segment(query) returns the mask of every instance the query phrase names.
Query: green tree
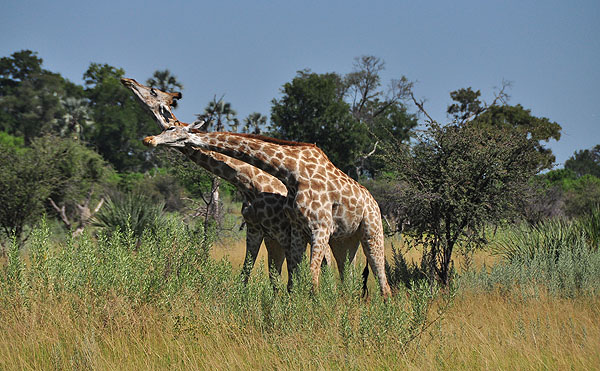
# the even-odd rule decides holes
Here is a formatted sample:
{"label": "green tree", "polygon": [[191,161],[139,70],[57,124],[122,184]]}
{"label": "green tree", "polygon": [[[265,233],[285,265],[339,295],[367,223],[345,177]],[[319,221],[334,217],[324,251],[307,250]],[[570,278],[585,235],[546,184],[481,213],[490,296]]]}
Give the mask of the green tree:
{"label": "green tree", "polygon": [[272,135],[279,138],[317,144],[335,165],[346,172],[354,168],[355,161],[369,142],[367,131],[351,114],[349,105],[340,96],[340,86],[341,78],[335,73],[317,74],[307,70],[299,71],[296,77],[291,82],[284,84],[282,91],[284,95],[279,99],[273,99],[272,104],[271,119],[272,123],[271,130]]}
{"label": "green tree", "polygon": [[46,70],[42,68],[43,60],[30,50],[24,50],[14,53],[9,57],[0,58],[0,129],[10,134],[24,137],[27,144],[44,133],[55,132],[60,124],[65,111],[61,101],[69,96],[81,96],[81,89],[64,79],[60,75]]}
{"label": "green tree", "polygon": [[237,112],[232,107],[231,102],[225,102],[222,96],[218,101],[215,96],[211,102],[206,106],[203,113],[196,115],[198,119],[206,122],[202,129],[209,131],[213,130],[218,132],[225,131],[227,125],[234,132],[236,132],[239,125],[239,121],[236,116]]}
{"label": "green tree", "polygon": [[112,164],[117,171],[144,171],[156,165],[157,161],[143,145],[141,140],[146,136],[157,132],[156,126],[135,100],[131,92],[120,83],[120,79],[124,74],[124,70],[105,64],[92,63],[84,75],[86,88],[85,92],[90,104],[94,124],[89,135],[89,140],[103,157]]}
{"label": "green tree", "polygon": [[30,149],[36,152],[37,156],[46,160],[52,169],[53,179],[53,185],[52,190],[48,197],[49,204],[57,213],[67,228],[76,234],[81,233],[95,212],[99,210],[103,203],[105,190],[113,173],[107,162],[97,153],[83,145],[80,141],[72,138],[61,138],[53,136],[44,136],[34,140]]}
{"label": "green tree", "polygon": [[380,153],[384,141],[407,141],[417,123],[416,115],[409,114],[403,102],[407,97],[412,85],[405,77],[393,80],[383,90],[380,74],[384,69],[385,64],[381,59],[373,56],[362,56],[355,59],[353,71],[344,76],[333,73],[318,75],[307,70],[300,71],[291,83],[285,84],[282,91],[284,95],[280,100],[273,100],[272,115],[272,135],[285,139],[314,143],[324,150],[336,165],[351,175],[358,177],[367,174],[373,175],[383,168],[383,163],[372,154]]}
{"label": "green tree", "polygon": [[[151,87],[155,87],[164,92],[173,92],[178,89],[183,89],[183,86],[171,72],[167,69],[163,70],[156,70],[151,78],[147,79],[146,84]],[[172,105],[175,109],[177,106],[177,100],[174,100]]]}
{"label": "green tree", "polygon": [[565,163],[565,168],[571,170],[578,176],[582,176],[588,174],[600,178],[600,145],[597,145],[591,149],[587,149],[575,152]]}
{"label": "green tree", "polygon": [[395,199],[397,214],[401,215],[399,222],[411,222],[405,232],[417,238],[424,246],[423,260],[429,271],[443,283],[447,285],[451,277],[451,260],[453,251],[459,241],[476,247],[481,239],[484,226],[489,223],[497,223],[514,214],[520,197],[530,178],[539,171],[539,153],[524,133],[507,128],[485,127],[464,122],[441,126],[434,122],[419,136],[416,144],[410,149],[400,146],[389,149],[385,157],[397,181],[402,181],[402,186],[397,188]]}
{"label": "green tree", "polygon": [[511,128],[527,135],[529,139],[535,146],[538,152],[543,155],[540,159],[542,168],[547,169],[551,167],[555,159],[551,149],[545,147],[541,142],[547,142],[551,139],[559,140],[561,128],[559,124],[543,117],[536,117],[531,114],[531,110],[525,108],[519,104],[513,106],[507,104],[508,97],[504,91],[508,86],[506,82],[490,106],[478,100],[481,94],[479,90],[474,91],[470,88],[456,90],[450,93],[451,97],[455,102],[448,107],[447,112],[457,122],[470,122],[474,125],[480,125],[486,127],[504,127]]}
{"label": "green tree", "polygon": [[266,125],[267,117],[257,112],[253,112],[247,116],[244,120],[244,126],[241,131],[244,133],[261,134],[261,127],[264,127]]}
{"label": "green tree", "polygon": [[25,235],[26,228],[36,223],[44,212],[44,205],[55,186],[55,170],[50,159],[45,158],[35,151],[25,147],[21,147],[22,142],[18,139],[12,138],[4,133],[0,142],[0,186],[0,206],[0,225],[2,229],[2,234],[6,237],[14,236],[20,245],[29,237]]}

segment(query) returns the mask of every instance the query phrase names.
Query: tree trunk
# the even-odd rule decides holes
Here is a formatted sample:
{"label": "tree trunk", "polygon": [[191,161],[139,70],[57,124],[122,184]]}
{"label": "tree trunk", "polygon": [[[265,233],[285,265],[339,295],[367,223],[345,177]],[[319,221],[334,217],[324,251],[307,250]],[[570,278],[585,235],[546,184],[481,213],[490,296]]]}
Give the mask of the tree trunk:
{"label": "tree trunk", "polygon": [[211,191],[211,195],[210,199],[212,200],[209,211],[210,215],[218,222],[220,221],[220,194],[219,190],[220,182],[220,178],[214,177],[212,180]]}

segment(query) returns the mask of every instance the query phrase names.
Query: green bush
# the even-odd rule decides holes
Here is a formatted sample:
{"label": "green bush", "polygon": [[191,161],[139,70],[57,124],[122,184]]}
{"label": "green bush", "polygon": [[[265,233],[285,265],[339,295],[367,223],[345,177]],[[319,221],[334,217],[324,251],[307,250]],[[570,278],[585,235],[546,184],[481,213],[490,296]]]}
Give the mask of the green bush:
{"label": "green bush", "polygon": [[116,193],[109,197],[104,206],[94,217],[94,225],[98,226],[104,229],[109,233],[121,231],[131,230],[134,236],[140,239],[145,231],[156,232],[159,226],[165,222],[164,209],[164,202],[154,200],[140,193],[135,192],[125,193],[126,194]]}
{"label": "green bush", "polygon": [[[175,318],[176,327],[191,328],[208,325],[205,319],[223,318],[239,329],[255,328],[267,336],[281,336],[292,333],[307,339],[317,333],[327,333],[344,338],[344,345],[355,353],[363,351],[364,347],[377,348],[392,345],[404,346],[421,335],[430,322],[429,312],[433,304],[439,297],[439,292],[424,281],[384,302],[378,290],[373,290],[369,301],[361,300],[361,275],[359,270],[349,266],[344,282],[338,282],[330,268],[323,269],[319,291],[313,292],[308,261],[304,261],[296,275],[292,291],[288,292],[280,281],[274,289],[267,273],[262,269],[251,277],[245,286],[227,260],[215,261],[208,256],[210,241],[197,242],[196,232],[171,217],[153,233],[143,233],[138,249],[133,251],[137,243],[132,229],[99,234],[96,239],[86,233],[79,237],[70,238],[64,243],[54,243],[46,223],[35,229],[28,250],[20,253],[17,247],[10,249],[7,261],[0,263],[0,307],[23,306],[55,300],[70,300],[74,308],[85,315],[95,313],[101,317],[110,315],[110,302],[124,301],[135,308],[142,306],[154,306],[166,311]],[[199,306],[203,311],[194,311]]]}
{"label": "green bush", "polygon": [[535,296],[543,292],[553,295],[572,297],[583,295],[600,295],[600,250],[590,244],[591,240],[586,232],[585,223],[580,221],[550,220],[531,227],[517,227],[509,231],[493,246],[492,251],[504,259],[489,270],[485,267],[480,271],[468,272],[462,276],[460,282],[463,287],[488,290],[514,290],[527,296]]}

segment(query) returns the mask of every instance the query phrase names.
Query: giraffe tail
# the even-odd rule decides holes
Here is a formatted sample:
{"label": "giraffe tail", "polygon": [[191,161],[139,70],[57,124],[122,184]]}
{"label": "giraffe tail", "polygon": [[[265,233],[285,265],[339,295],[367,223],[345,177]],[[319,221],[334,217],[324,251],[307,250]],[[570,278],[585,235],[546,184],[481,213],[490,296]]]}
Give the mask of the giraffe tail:
{"label": "giraffe tail", "polygon": [[362,273],[363,281],[362,297],[364,298],[368,296],[367,280],[369,275],[369,272],[368,263],[367,263]]}

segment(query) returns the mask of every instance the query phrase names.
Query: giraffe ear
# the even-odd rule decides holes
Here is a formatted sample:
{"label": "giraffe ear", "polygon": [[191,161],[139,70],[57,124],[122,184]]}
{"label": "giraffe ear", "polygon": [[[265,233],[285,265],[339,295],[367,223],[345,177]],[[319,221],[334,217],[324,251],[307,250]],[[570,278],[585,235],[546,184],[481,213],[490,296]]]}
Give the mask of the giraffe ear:
{"label": "giraffe ear", "polygon": [[206,125],[206,122],[203,120],[199,120],[195,122],[188,128],[190,129],[194,129],[199,130],[204,126]]}

